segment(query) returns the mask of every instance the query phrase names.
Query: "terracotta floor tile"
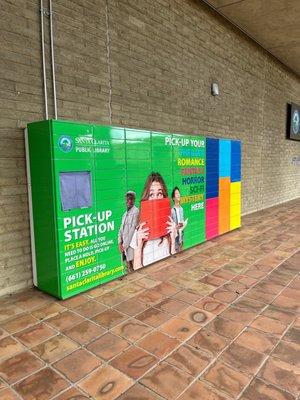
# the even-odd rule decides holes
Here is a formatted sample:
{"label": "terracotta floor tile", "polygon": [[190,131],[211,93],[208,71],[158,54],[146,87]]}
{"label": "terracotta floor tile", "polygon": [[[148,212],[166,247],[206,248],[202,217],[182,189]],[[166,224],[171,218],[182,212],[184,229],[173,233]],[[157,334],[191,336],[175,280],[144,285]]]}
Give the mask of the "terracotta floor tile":
{"label": "terracotta floor tile", "polygon": [[191,382],[193,378],[188,374],[173,367],[164,362],[158,365],[144,376],[141,380],[142,385],[147,387],[160,395],[168,400],[172,400],[177,398]]}
{"label": "terracotta floor tile", "polygon": [[295,279],[289,284],[288,288],[289,287],[295,289],[300,290],[300,279],[299,277]]}
{"label": "terracotta floor tile", "polygon": [[244,398],[251,400],[295,400],[295,397],[285,391],[278,388],[259,379],[255,378],[250,384],[244,393]]}
{"label": "terracotta floor tile", "polygon": [[[144,288],[138,285],[138,280],[135,282],[131,282],[123,286],[119,291],[119,292],[124,294],[125,295],[127,299],[133,298],[137,296],[144,291]],[[132,275],[134,275],[133,273]],[[125,301],[124,299],[123,301]]]}
{"label": "terracotta floor tile", "polygon": [[278,359],[270,357],[267,361],[259,373],[259,377],[260,377],[269,382],[290,392],[295,394],[299,393],[300,387],[300,369],[290,364],[284,362]]}
{"label": "terracotta floor tile", "polygon": [[161,281],[155,280],[152,279],[146,276],[144,278],[138,279],[137,284],[146,289],[150,289],[155,287],[161,283]]}
{"label": "terracotta floor tile", "polygon": [[212,331],[218,333],[218,334],[228,338],[232,339],[238,335],[242,330],[245,326],[237,322],[226,319],[220,316],[219,316],[216,318],[207,325],[207,328]]}
{"label": "terracotta floor tile", "polygon": [[255,321],[250,324],[250,326],[254,328],[271,334],[275,336],[281,336],[286,328],[286,325],[283,324],[278,321],[268,317],[262,316],[258,316],[258,317]]}
{"label": "terracotta floor tile", "polygon": [[24,310],[29,311],[42,307],[44,305],[52,303],[56,300],[51,296],[45,293],[40,292],[37,288],[32,288],[32,289],[25,292],[21,293],[18,294],[18,300],[15,302],[15,306],[16,305]]}
{"label": "terracotta floor tile", "polygon": [[186,284],[186,287],[192,292],[202,297],[206,296],[211,293],[215,290],[215,286],[209,285],[208,284],[193,280]]}
{"label": "terracotta floor tile", "polygon": [[225,282],[226,284],[226,280],[212,275],[209,275],[205,277],[201,279],[200,278],[200,282],[204,283],[217,287],[222,286]]}
{"label": "terracotta floor tile", "polygon": [[[299,271],[300,259],[300,252],[299,250],[294,254],[286,261],[284,262],[294,267],[295,270]],[[299,232],[298,230],[295,232]],[[289,240],[289,239],[290,238],[286,239]]]}
{"label": "terracotta floor tile", "polygon": [[237,300],[233,303],[233,305],[239,308],[245,309],[251,311],[259,313],[262,309],[266,307],[266,304],[256,300],[243,296]]}
{"label": "terracotta floor tile", "polygon": [[226,270],[222,268],[212,273],[211,275],[214,276],[221,278],[225,280],[230,280],[235,277],[235,273],[230,272],[229,270]]}
{"label": "terracotta floor tile", "polygon": [[272,279],[267,279],[258,283],[255,287],[257,289],[264,291],[264,292],[273,294],[278,295],[279,291],[280,293],[284,287],[284,285],[281,285],[272,281],[270,280]]}
{"label": "terracotta floor tile", "polygon": [[152,367],[157,363],[157,358],[141,349],[133,346],[126,350],[121,354],[115,358],[111,361],[111,365],[124,373],[134,379],[138,379],[148,371]]}
{"label": "terracotta floor tile", "polygon": [[193,304],[193,306],[200,309],[216,315],[220,314],[226,307],[227,309],[228,304],[225,304],[218,301],[210,297],[206,297]]}
{"label": "terracotta floor tile", "polygon": [[[163,269],[159,267],[158,267],[156,265],[152,265],[147,267],[148,270],[149,268],[149,277],[150,275],[152,279],[158,280],[163,282],[166,281],[171,277],[171,273],[170,272],[167,268],[169,267],[167,266]],[[152,267],[155,270],[151,271]],[[143,270],[142,272],[144,272]]]}
{"label": "terracotta floor tile", "polygon": [[112,290],[112,288],[107,285],[101,285],[99,286],[94,288],[87,291],[86,293],[89,298],[94,298],[99,297],[99,296]]}
{"label": "terracotta floor tile", "polygon": [[243,272],[243,274],[252,278],[260,279],[266,275],[266,271],[262,270],[259,265],[256,265],[252,266]]}
{"label": "terracotta floor tile", "polygon": [[162,398],[151,391],[139,384],[136,384],[133,386],[117,399],[120,400],[159,400]]}
{"label": "terracotta floor tile", "polygon": [[176,338],[172,338],[161,332],[157,331],[151,333],[144,338],[138,342],[138,346],[142,348],[160,358],[164,357],[176,348],[180,343]]}
{"label": "terracotta floor tile", "polygon": [[165,361],[178,368],[194,376],[198,375],[210,363],[211,359],[208,355],[197,350],[193,346],[183,345],[177,349],[169,356],[165,360]]}
{"label": "terracotta floor tile", "polygon": [[216,356],[229,344],[229,340],[224,337],[217,334],[206,329],[202,329],[194,335],[194,336],[186,343],[196,348],[204,351],[212,356]]}
{"label": "terracotta floor tile", "polygon": [[118,354],[126,349],[130,345],[127,341],[116,336],[111,333],[107,333],[91,343],[87,347],[87,349],[99,357],[106,361],[107,361],[114,357]]}
{"label": "terracotta floor tile", "polygon": [[24,400],[47,400],[54,396],[69,386],[69,383],[58,374],[54,371],[49,368],[46,368],[38,372],[25,379],[14,386],[15,389],[20,395]]}
{"label": "terracotta floor tile", "polygon": [[296,316],[295,314],[287,311],[281,310],[279,308],[272,306],[274,305],[269,305],[262,313],[262,315],[275,319],[282,323],[287,325],[293,322]]}
{"label": "terracotta floor tile", "polygon": [[177,299],[185,302],[189,304],[192,304],[198,300],[199,300],[199,296],[196,294],[190,292],[186,290],[182,290],[178,292],[172,297],[173,297]]}
{"label": "terracotta floor tile", "polygon": [[284,265],[282,263],[282,269],[281,266],[275,269],[270,273],[269,277],[274,283],[285,284],[283,285],[288,285],[295,276],[294,273],[292,273],[286,269]]}
{"label": "terracotta floor tile", "polygon": [[266,356],[253,350],[242,346],[233,342],[222,354],[220,360],[226,363],[239,371],[243,372],[246,374],[255,374],[258,370]]}
{"label": "terracotta floor tile", "polygon": [[231,303],[240,295],[236,293],[228,290],[222,289],[224,288],[220,288],[211,293],[210,296],[211,297],[216,300],[225,303]]}
{"label": "terracotta floor tile", "polygon": [[233,272],[231,273],[238,274],[240,273],[247,268],[247,266],[242,263],[234,262],[227,264],[222,268],[226,271]]}
{"label": "terracotta floor tile", "polygon": [[90,318],[106,310],[107,308],[107,306],[93,300],[91,300],[86,302],[74,308],[74,312],[75,311],[86,318]]}
{"label": "terracotta floor tile", "polygon": [[239,308],[237,307],[231,306],[221,313],[221,317],[223,317],[227,319],[245,324],[249,324],[255,318],[257,314],[248,310]]}
{"label": "terracotta floor tile", "polygon": [[64,358],[53,364],[53,367],[64,375],[73,382],[75,382],[81,379],[94,370],[102,364],[100,360],[96,357],[84,349],[79,349],[70,354]]}
{"label": "terracotta floor tile", "polygon": [[239,275],[233,278],[234,283],[235,282],[238,282],[243,284],[248,288],[249,288],[256,283],[257,283],[257,279],[254,279],[247,276],[241,275]]}
{"label": "terracotta floor tile", "polygon": [[157,291],[165,296],[172,296],[179,291],[175,286],[167,282],[162,282],[162,283],[156,286],[155,289]]}
{"label": "terracotta floor tile", "polygon": [[298,312],[300,311],[300,307],[299,300],[286,297],[282,295],[280,295],[280,296],[276,298],[272,304],[272,305],[287,311],[294,312]]}
{"label": "terracotta floor tile", "polygon": [[170,336],[183,341],[185,340],[198,330],[199,328],[198,324],[176,317],[174,317],[169,320],[159,327],[159,330],[169,335]]}
{"label": "terracotta floor tile", "polygon": [[62,300],[58,303],[61,305],[65,307],[70,309],[74,309],[77,307],[82,305],[88,301],[89,301],[89,298],[85,295],[80,295],[80,294],[66,300]]}
{"label": "terracotta floor tile", "polygon": [[78,386],[91,396],[92,400],[115,400],[131,386],[134,384],[134,381],[130,378],[111,366],[105,366],[99,368],[82,381]]}
{"label": "terracotta floor tile", "polygon": [[128,318],[128,317],[115,310],[111,309],[109,309],[91,318],[91,320],[104,327],[109,329],[122,322],[123,321]]}
{"label": "terracotta floor tile", "polygon": [[297,367],[300,369],[300,345],[290,342],[280,341],[276,348],[272,353],[272,357],[275,357],[280,359],[281,360]]}
{"label": "terracotta floor tile", "polygon": [[275,294],[269,293],[261,289],[257,289],[254,287],[249,290],[246,295],[247,298],[252,298],[252,299],[260,301],[266,304],[268,304],[272,302],[276,296]]}
{"label": "terracotta floor tile", "polygon": [[71,311],[67,310],[68,311],[63,312],[58,315],[48,319],[46,323],[50,325],[54,328],[60,331],[61,331],[79,323],[83,321],[85,319]]}
{"label": "terracotta floor tile", "polygon": [[54,398],[54,400],[90,400],[90,398],[88,395],[84,395],[82,391],[80,391],[76,388],[73,387],[73,388],[68,389],[59,395]]}
{"label": "terracotta floor tile", "polygon": [[18,353],[20,353],[23,349],[24,351],[24,347],[13,338],[11,337],[6,337],[0,340],[0,360],[2,360],[6,358],[11,357]]}
{"label": "terracotta floor tile", "polygon": [[225,398],[222,394],[216,392],[216,390],[213,390],[212,387],[208,385],[204,382],[197,380],[177,399],[180,400],[228,400],[228,399],[227,395]]}
{"label": "terracotta floor tile", "polygon": [[288,288],[287,288],[283,290],[281,294],[286,297],[293,299],[299,299],[300,297],[300,291],[296,289]]}
{"label": "terracotta floor tile", "polygon": [[[35,289],[0,298],[0,367],[0,400],[5,393],[5,400],[16,397],[7,386],[9,381],[16,386],[23,384],[24,399],[48,400],[94,399],[163,400],[295,400],[300,384],[300,322],[299,311],[300,281],[299,218],[295,213],[299,208],[294,201],[243,217],[243,228],[214,239],[140,271],[63,301],[59,301]],[[38,383],[30,379],[46,369],[43,362],[21,345],[27,346],[52,365],[51,371],[64,385],[56,387],[55,379],[45,376],[38,377]],[[239,390],[243,390],[256,370],[261,378],[255,377],[245,392],[237,398]],[[121,369],[127,374],[140,377],[141,384],[124,375]],[[70,384],[70,380],[85,385],[85,395],[83,389]],[[189,379],[198,377],[199,371],[206,375],[195,382]],[[159,357],[168,357],[159,365]],[[106,366],[107,362],[118,367]],[[71,379],[64,380],[64,373]],[[146,357],[153,357],[152,363]]]}
{"label": "terracotta floor tile", "polygon": [[7,332],[11,333],[15,333],[19,331],[23,330],[33,325],[39,321],[31,315],[29,314],[22,314],[1,324],[1,328],[4,328]]}
{"label": "terracotta floor tile", "polygon": [[159,309],[159,310],[167,312],[171,314],[176,315],[188,307],[188,304],[177,299],[171,298],[167,298],[155,305],[155,308]]}
{"label": "terracotta floor tile", "polygon": [[1,307],[0,308],[0,321],[1,323],[10,319],[19,314],[23,313],[23,309],[19,307],[14,304],[6,304],[5,306]]}
{"label": "terracotta floor tile", "polygon": [[181,318],[191,322],[196,323],[200,326],[204,326],[205,325],[216,317],[216,315],[207,311],[205,311],[193,306],[189,306],[187,309],[177,315]]}
{"label": "terracotta floor tile", "polygon": [[136,298],[134,298],[125,301],[113,307],[115,309],[125,314],[132,316],[134,316],[144,311],[149,307],[144,303],[139,302]]}
{"label": "terracotta floor tile", "polygon": [[297,316],[293,323],[293,327],[298,328],[300,328],[300,315],[298,316]]}
{"label": "terracotta floor tile", "polygon": [[244,293],[248,288],[247,286],[239,282],[232,281],[227,283],[222,287],[226,290],[228,290],[238,295],[240,295]]}
{"label": "terracotta floor tile", "polygon": [[39,359],[30,353],[26,351],[18,354],[10,358],[5,360],[0,363],[0,375],[4,380],[10,384],[12,384],[22,379],[31,374],[37,370],[43,367],[45,365]]}
{"label": "terracotta floor tile", "polygon": [[46,362],[53,362],[61,358],[75,350],[79,346],[75,342],[61,335],[58,335],[32,348],[31,350]]}
{"label": "terracotta floor tile", "polygon": [[122,337],[129,341],[134,342],[140,339],[150,332],[153,328],[149,326],[134,318],[130,318],[116,327],[111,330],[111,331],[117,335]]}
{"label": "terracotta floor tile", "polygon": [[152,307],[151,307],[136,316],[136,320],[137,318],[138,320],[154,327],[158,327],[159,326],[171,318],[172,318],[172,315],[161,311]]}
{"label": "terracotta floor tile", "polygon": [[25,346],[30,347],[34,346],[58,334],[57,333],[57,332],[43,323],[39,324],[17,333],[17,334],[13,335],[20,340]]}
{"label": "terracotta floor tile", "polygon": [[33,316],[37,318],[39,320],[45,320],[50,318],[53,317],[61,312],[66,311],[66,308],[61,305],[58,303],[52,303],[35,310],[32,312]]}
{"label": "terracotta floor tile", "polygon": [[0,327],[0,339],[2,339],[7,336],[8,336],[8,333],[2,329]]}
{"label": "terracotta floor tile", "polygon": [[106,305],[107,306],[111,307],[120,303],[123,301],[127,300],[130,296],[125,294],[126,293],[119,292],[116,290],[113,291],[108,293],[106,293],[98,297],[96,297],[96,300]]}
{"label": "terracotta floor tile", "polygon": [[278,338],[263,332],[254,329],[248,328],[235,340],[235,343],[248,348],[254,350],[258,352],[267,354],[271,352],[278,342]]}
{"label": "terracotta floor tile", "polygon": [[1,391],[0,392],[0,400],[19,400],[20,398],[14,391],[9,388],[8,388]]}
{"label": "terracotta floor tile", "polygon": [[103,334],[108,331],[104,328],[94,323],[87,320],[85,320],[85,321],[66,330],[62,333],[70,338],[75,341],[82,345],[86,344],[85,345]]}
{"label": "terracotta floor tile", "polygon": [[144,291],[136,297],[139,302],[142,302],[148,304],[148,306],[152,306],[158,303],[162,300],[164,296],[163,294],[158,292],[154,289],[149,289]]}
{"label": "terracotta floor tile", "polygon": [[286,341],[289,341],[297,344],[300,345],[300,328],[292,327],[287,331],[287,332],[284,337],[285,342]]}
{"label": "terracotta floor tile", "polygon": [[237,397],[249,382],[250,378],[246,375],[240,372],[233,369],[227,365],[219,361],[211,367],[204,375],[204,379],[214,385],[216,388],[225,392],[230,396]]}

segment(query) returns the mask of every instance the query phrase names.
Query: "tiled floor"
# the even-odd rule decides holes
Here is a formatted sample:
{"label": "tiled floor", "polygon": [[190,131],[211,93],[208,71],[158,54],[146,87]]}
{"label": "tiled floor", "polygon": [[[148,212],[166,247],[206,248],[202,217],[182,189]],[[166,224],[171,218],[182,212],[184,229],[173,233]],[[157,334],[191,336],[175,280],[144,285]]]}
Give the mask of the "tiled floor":
{"label": "tiled floor", "polygon": [[243,219],[243,228],[186,251],[180,255],[146,268],[119,281],[112,282],[66,301],[58,301],[36,290],[31,290],[13,296],[0,299],[0,399],[49,400],[86,399],[153,400],[166,399],[193,400],[222,400],[229,399],[252,400],[296,400],[300,387],[300,250],[300,200],[292,202],[250,215]]}

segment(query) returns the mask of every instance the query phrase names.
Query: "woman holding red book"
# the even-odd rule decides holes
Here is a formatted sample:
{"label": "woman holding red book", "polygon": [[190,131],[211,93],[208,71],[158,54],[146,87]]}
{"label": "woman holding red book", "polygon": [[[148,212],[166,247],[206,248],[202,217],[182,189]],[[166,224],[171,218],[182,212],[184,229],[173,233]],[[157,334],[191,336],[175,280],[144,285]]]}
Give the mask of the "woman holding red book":
{"label": "woman holding red book", "polygon": [[[172,220],[171,215],[170,201],[168,197],[167,187],[161,175],[156,172],[152,172],[148,177],[145,184],[141,200],[141,208],[139,225],[133,236],[130,246],[134,249],[133,269],[135,270],[176,253],[175,245],[175,241],[178,234],[176,223]],[[143,212],[143,208],[147,208],[147,212]],[[159,233],[160,237],[156,237]]]}

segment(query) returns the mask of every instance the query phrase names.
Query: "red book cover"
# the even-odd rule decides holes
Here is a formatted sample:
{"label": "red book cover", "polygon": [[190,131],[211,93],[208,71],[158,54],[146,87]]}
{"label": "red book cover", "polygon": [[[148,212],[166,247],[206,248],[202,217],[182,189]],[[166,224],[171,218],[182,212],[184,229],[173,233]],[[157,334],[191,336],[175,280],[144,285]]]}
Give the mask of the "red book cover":
{"label": "red book cover", "polygon": [[144,222],[147,224],[144,226],[149,228],[149,233],[148,240],[155,239],[164,236],[168,234],[167,229],[168,226],[167,223],[171,214],[171,209],[170,202],[169,198],[162,198],[164,199],[151,200],[147,200],[141,201],[140,220],[141,223]]}

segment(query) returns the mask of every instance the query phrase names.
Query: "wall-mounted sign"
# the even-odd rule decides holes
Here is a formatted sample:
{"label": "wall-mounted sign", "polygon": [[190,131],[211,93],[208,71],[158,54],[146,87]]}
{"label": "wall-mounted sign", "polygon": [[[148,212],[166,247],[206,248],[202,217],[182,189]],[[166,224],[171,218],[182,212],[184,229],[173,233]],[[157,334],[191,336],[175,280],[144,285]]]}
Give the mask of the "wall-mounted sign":
{"label": "wall-mounted sign", "polygon": [[292,104],[288,104],[287,121],[287,135],[288,139],[296,140],[300,141],[300,106],[293,103]]}
{"label": "wall-mounted sign", "polygon": [[29,124],[27,133],[29,169],[29,192],[31,200],[31,212],[34,282],[40,289],[60,298],[67,298],[93,287],[132,272],[240,226],[241,222],[241,142],[220,139],[207,139],[203,136],[171,134],[124,128],[99,126],[62,121],[44,121]]}

